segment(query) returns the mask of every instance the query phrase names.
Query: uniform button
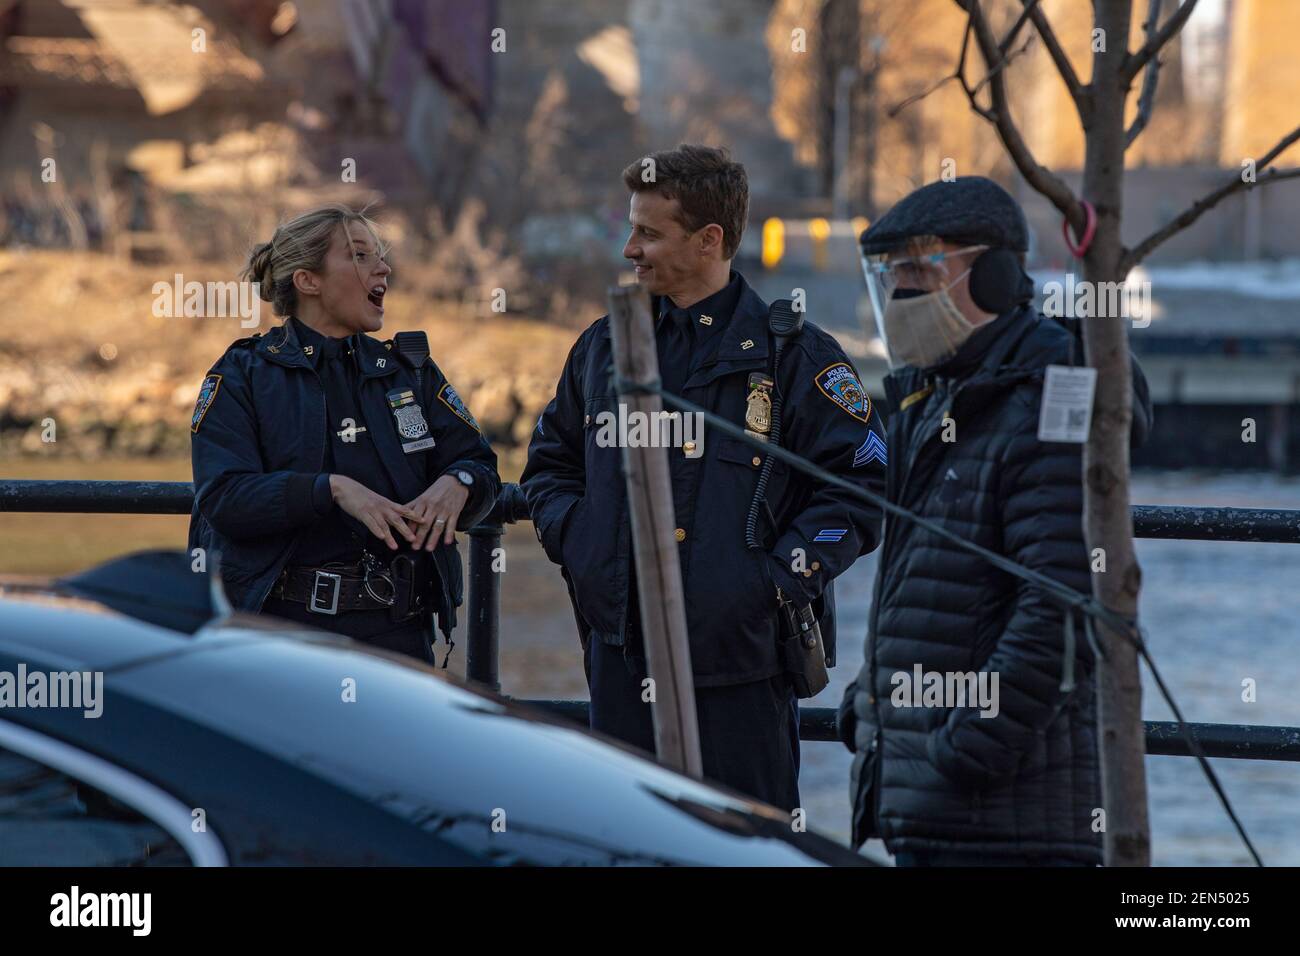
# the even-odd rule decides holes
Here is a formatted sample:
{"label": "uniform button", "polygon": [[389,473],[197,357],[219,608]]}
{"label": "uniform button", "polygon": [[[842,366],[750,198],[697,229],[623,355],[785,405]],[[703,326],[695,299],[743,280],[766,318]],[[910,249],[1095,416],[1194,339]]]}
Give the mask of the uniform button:
{"label": "uniform button", "polygon": [[806,569],[802,573],[804,577],[811,577],[813,572],[812,570]]}
{"label": "uniform button", "polygon": [[684,542],[687,536],[685,529],[681,528],[676,528],[674,534],[674,536],[677,542]]}
{"label": "uniform button", "polygon": [[691,441],[688,441],[683,443],[682,447],[685,454],[690,454],[694,452],[697,446],[695,442]]}
{"label": "uniform button", "polygon": [[873,705],[876,703],[876,699],[874,695],[869,695],[868,699],[870,704]]}
{"label": "uniform button", "polygon": [[761,458],[758,456],[753,457],[751,462],[754,467],[759,467],[761,464]]}
{"label": "uniform button", "polygon": [[820,570],[820,565],[818,561],[814,561],[811,566],[812,570],[815,571]]}
{"label": "uniform button", "polygon": [[590,414],[587,414],[584,419],[584,425],[589,425],[591,420],[591,418]]}

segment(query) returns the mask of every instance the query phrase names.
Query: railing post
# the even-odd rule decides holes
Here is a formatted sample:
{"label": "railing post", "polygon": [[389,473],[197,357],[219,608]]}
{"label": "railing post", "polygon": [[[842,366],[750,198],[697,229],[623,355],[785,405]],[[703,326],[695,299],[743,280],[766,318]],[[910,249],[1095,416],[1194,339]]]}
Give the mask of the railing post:
{"label": "railing post", "polygon": [[466,678],[499,692],[499,615],[500,575],[493,570],[494,557],[502,539],[503,527],[495,508],[490,515],[469,531],[469,583],[466,664]]}

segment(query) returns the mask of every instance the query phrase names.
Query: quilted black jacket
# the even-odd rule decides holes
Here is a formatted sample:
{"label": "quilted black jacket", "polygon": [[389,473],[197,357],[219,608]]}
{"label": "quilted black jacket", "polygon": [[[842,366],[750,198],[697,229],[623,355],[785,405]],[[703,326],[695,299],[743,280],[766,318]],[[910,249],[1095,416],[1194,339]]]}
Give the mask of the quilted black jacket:
{"label": "quilted black jacket", "polygon": [[[1032,588],[910,522],[887,516],[865,662],[840,707],[840,735],[853,750],[854,845],[875,834],[891,849],[963,850],[978,854],[1047,855],[1101,863],[1102,835],[1093,825],[1101,801],[1092,656],[1078,621],[1072,693],[1061,692],[1066,643],[1064,612]],[[888,497],[978,544],[1085,592],[1091,587],[1082,524],[1081,444],[1045,443],[1037,439],[1042,380],[1048,364],[1082,364],[1082,346],[1070,329],[1024,305],[979,329],[952,360],[934,370],[900,369],[885,379],[890,403]],[[949,706],[906,695],[919,665],[922,675],[979,672],[997,676],[997,707]],[[1145,380],[1134,363],[1134,438],[1140,443],[1150,426],[1150,407]]]}

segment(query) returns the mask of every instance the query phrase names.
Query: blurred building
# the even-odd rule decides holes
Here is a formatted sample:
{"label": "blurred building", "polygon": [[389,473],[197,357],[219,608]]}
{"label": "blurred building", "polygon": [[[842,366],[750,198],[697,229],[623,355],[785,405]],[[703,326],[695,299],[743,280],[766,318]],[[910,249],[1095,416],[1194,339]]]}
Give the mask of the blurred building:
{"label": "blurred building", "polygon": [[242,245],[289,209],[328,196],[384,195],[390,203],[456,209],[493,97],[488,52],[475,38],[486,35],[494,4],[428,0],[203,0],[169,4],[135,0],[0,0],[0,179],[6,206],[5,227],[8,241],[126,242],[131,247],[165,244],[171,236],[186,235],[206,253],[231,243]]}
{"label": "blurred building", "polygon": [[[235,229],[262,229],[280,213],[325,195],[374,196],[412,211],[417,230],[438,218],[445,233],[467,208],[479,230],[536,260],[617,262],[627,210],[619,170],[647,151],[689,140],[729,146],[750,171],[753,219],[875,216],[911,189],[947,174],[989,174],[1007,183],[1026,203],[1044,261],[1063,261],[1058,214],[1022,184],[989,124],[972,112],[960,87],[951,81],[967,18],[954,0],[565,0],[194,0],[0,0],[0,182],[22,239],[43,228],[69,240],[122,227],[157,232],[154,195],[198,197],[173,215],[201,222],[219,205],[236,225],[209,224],[195,232],[214,241]],[[1300,96],[1300,63],[1287,46],[1300,28],[1300,3],[1269,0],[1202,0],[1180,40],[1166,49],[1152,122],[1128,154],[1125,236],[1136,242],[1291,128]],[[1289,225],[1300,213],[1300,189],[1283,187],[1234,198],[1157,253],[1165,259],[1300,255],[1300,239]],[[1076,183],[1083,156],[1083,132],[1064,86],[1030,26],[1006,75],[1013,111],[1037,159]],[[1091,69],[1091,7],[1079,0],[1041,0],[1068,55],[1085,81]],[[984,7],[999,32],[1023,11],[1019,0],[986,0]],[[43,201],[57,210],[52,225],[24,223],[21,208]],[[57,185],[41,180],[42,162],[53,157],[63,173]],[[978,83],[985,66],[972,48],[966,76]],[[1143,3],[1137,3],[1129,44],[1141,42]],[[94,211],[107,194],[116,208]]]}

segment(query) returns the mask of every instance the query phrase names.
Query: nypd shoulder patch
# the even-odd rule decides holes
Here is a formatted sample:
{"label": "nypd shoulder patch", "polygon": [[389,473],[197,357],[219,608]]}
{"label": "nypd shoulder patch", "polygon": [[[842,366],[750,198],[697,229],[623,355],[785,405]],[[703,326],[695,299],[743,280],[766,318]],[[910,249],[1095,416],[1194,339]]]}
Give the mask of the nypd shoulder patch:
{"label": "nypd shoulder patch", "polygon": [[191,428],[192,433],[197,433],[201,423],[217,394],[222,380],[222,375],[213,373],[206,376],[202,382],[192,417]]}
{"label": "nypd shoulder patch", "polygon": [[449,381],[443,385],[438,394],[438,398],[445,404],[459,417],[477,431],[482,431],[471,413]]}
{"label": "nypd shoulder patch", "polygon": [[838,362],[828,367],[816,376],[817,388],[833,402],[851,416],[864,423],[868,422],[871,414],[871,402],[852,367],[845,362]]}

